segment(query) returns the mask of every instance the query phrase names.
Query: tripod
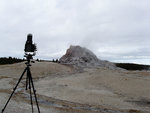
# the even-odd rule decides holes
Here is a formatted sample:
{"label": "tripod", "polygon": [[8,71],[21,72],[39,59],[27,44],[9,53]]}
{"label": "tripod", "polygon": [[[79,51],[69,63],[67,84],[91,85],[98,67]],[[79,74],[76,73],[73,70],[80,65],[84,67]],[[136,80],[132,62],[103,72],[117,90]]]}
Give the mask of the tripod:
{"label": "tripod", "polygon": [[32,97],[33,99],[32,95],[32,91],[33,89],[33,93],[35,98],[36,106],[37,104],[38,113],[40,113],[40,109],[38,103],[36,94],[36,90],[35,90],[33,81],[30,69],[31,64],[30,63],[30,59],[33,57],[31,56],[26,56],[27,58],[27,62],[25,63],[27,67],[25,68],[23,72],[16,85],[14,89],[13,90],[13,91],[10,96],[4,107],[5,108],[3,108],[1,113],[3,113],[9,102],[14,93],[17,88],[25,73],[26,72],[27,72],[26,81],[26,89],[27,91],[29,87],[30,96],[32,111],[32,113],[34,113],[33,104],[33,102]]}

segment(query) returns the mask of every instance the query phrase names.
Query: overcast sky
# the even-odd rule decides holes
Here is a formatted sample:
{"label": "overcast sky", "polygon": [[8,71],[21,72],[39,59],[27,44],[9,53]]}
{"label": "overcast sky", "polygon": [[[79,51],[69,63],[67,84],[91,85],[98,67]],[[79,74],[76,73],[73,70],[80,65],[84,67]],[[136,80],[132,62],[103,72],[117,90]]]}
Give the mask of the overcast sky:
{"label": "overcast sky", "polygon": [[26,39],[28,33],[32,33],[34,42],[37,43],[38,50],[37,54],[35,58],[46,59],[60,58],[65,52],[67,48],[71,45],[80,45],[86,47],[94,52],[99,58],[111,61],[122,62],[134,62],[139,63],[150,64],[150,4],[150,0],[0,0],[0,53],[0,57],[8,56],[12,56],[16,57],[23,58],[24,52],[24,46]]}

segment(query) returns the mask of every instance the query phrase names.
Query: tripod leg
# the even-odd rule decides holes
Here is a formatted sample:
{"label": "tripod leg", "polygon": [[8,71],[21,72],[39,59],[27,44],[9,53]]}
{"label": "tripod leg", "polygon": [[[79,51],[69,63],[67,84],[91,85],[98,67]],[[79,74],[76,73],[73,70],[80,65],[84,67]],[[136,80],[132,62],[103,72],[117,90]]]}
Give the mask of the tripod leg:
{"label": "tripod leg", "polygon": [[13,91],[10,96],[4,107],[5,108],[3,108],[1,113],[3,113],[9,102],[15,91],[20,82],[23,77],[23,76],[25,73],[27,69],[26,67],[22,74],[17,83],[14,89],[13,90]]}
{"label": "tripod leg", "polygon": [[30,95],[31,105],[32,109],[32,113],[34,113],[33,104],[32,97],[31,84],[31,79],[28,75],[29,81],[29,85]]}
{"label": "tripod leg", "polygon": [[31,75],[30,68],[28,68],[29,74],[29,78],[30,78],[33,91],[36,103],[38,109],[38,113],[40,113],[40,109],[38,103],[36,95],[36,91],[34,87],[33,80]]}
{"label": "tripod leg", "polygon": [[28,78],[28,73],[27,71],[26,82],[26,91],[28,88],[28,84],[29,76]]}

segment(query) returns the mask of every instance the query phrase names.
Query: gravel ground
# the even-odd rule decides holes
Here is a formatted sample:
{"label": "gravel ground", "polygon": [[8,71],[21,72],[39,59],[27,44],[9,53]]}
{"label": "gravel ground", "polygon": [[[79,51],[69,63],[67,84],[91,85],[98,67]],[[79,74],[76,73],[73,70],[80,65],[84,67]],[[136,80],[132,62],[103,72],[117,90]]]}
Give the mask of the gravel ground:
{"label": "gravel ground", "polygon": [[[84,71],[79,73],[75,73],[75,70],[71,67],[63,65],[53,63],[49,62],[36,62],[31,69],[34,80],[36,91],[37,89],[37,94],[40,107],[41,113],[148,113],[150,110],[150,88],[147,86],[150,86],[150,76],[149,72],[143,71],[127,71],[111,70],[106,68],[102,68],[84,69]],[[0,65],[0,108],[2,109],[12,91],[12,89],[15,85],[25,67],[25,63],[17,63],[19,64],[5,65]],[[30,100],[28,92],[24,90],[25,86],[25,78],[23,78],[15,94],[6,108],[5,113],[32,113],[31,109]],[[37,110],[36,106],[33,107]]]}

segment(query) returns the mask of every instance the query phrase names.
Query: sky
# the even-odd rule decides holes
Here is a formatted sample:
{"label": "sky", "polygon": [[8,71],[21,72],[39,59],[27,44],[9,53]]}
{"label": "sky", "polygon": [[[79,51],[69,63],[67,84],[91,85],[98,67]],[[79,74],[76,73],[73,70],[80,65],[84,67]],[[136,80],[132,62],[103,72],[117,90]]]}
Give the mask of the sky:
{"label": "sky", "polygon": [[0,57],[6,57],[11,56],[20,58],[24,58],[24,48],[25,42],[27,38],[27,34],[32,33],[33,35],[33,40],[37,45],[38,50],[36,56],[33,58],[46,59],[54,59],[59,58],[64,55],[67,49],[72,45],[79,45],[85,47],[89,49],[95,53],[99,59],[112,61],[113,62],[127,62],[145,64],[150,64],[150,11],[150,0],[0,0]]}

